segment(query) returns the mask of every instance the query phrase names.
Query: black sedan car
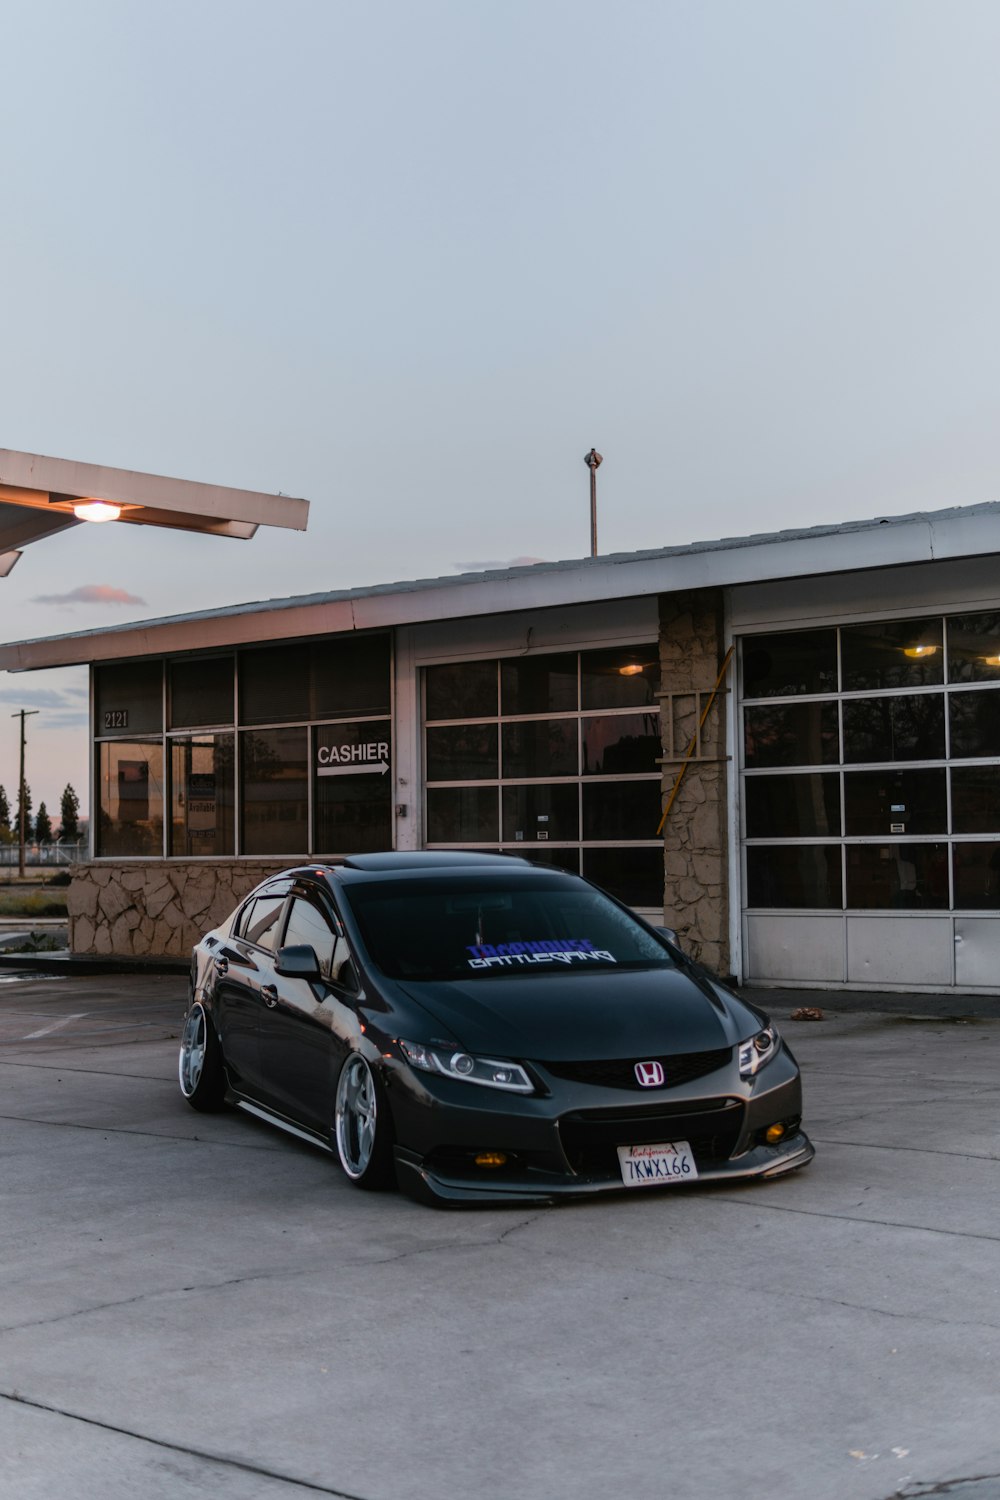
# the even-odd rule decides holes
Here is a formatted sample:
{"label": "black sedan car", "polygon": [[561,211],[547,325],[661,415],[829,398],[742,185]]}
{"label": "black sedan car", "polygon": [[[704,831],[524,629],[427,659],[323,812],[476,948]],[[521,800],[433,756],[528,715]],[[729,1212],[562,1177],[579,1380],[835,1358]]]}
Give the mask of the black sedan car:
{"label": "black sedan car", "polygon": [[507,856],[433,852],[366,855],[289,870],[264,882],[193,950],[191,999],[178,1060],[181,1092],[195,1109],[208,1111],[230,1103],[333,1152],[351,1183],[373,1189],[397,1179],[416,1198],[435,1203],[517,1200],[548,1203],[564,1196],[778,1176],[810,1162],[814,1151],[802,1128],[798,1066],[769,1019],[692,963],[664,936],[600,890],[576,876]]}

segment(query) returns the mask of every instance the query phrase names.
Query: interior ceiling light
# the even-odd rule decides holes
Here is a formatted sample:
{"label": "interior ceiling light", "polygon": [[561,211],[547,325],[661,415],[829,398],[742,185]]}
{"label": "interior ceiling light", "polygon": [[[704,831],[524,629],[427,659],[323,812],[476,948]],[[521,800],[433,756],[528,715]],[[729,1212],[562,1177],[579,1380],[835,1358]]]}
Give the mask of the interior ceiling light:
{"label": "interior ceiling light", "polygon": [[96,523],[102,523],[117,520],[121,516],[122,506],[113,503],[96,500],[85,500],[74,503],[73,510],[77,519]]}
{"label": "interior ceiling light", "polygon": [[627,664],[619,668],[619,674],[625,676],[632,676],[642,673],[644,669],[642,664],[634,663]]}
{"label": "interior ceiling light", "polygon": [[909,658],[913,658],[917,659],[931,656],[937,653],[938,648],[936,645],[922,644],[919,644],[903,648],[903,653]]}
{"label": "interior ceiling light", "polygon": [[986,655],[980,658],[984,664],[995,667],[1000,666],[1000,654],[994,655]]}

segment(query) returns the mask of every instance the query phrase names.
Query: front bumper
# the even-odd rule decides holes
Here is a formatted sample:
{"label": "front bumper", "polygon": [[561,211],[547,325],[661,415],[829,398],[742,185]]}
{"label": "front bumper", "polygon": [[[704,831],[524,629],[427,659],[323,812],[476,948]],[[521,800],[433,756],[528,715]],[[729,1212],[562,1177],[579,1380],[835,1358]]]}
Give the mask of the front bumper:
{"label": "front bumper", "polygon": [[[420,1201],[441,1205],[516,1202],[540,1204],[610,1192],[642,1192],[646,1187],[624,1187],[616,1147],[687,1140],[692,1148],[699,1174],[695,1184],[775,1178],[809,1163],[815,1151],[800,1126],[801,1086],[795,1061],[784,1048],[752,1081],[742,1080],[734,1063],[686,1087],[660,1089],[648,1094],[567,1082],[547,1076],[545,1093],[517,1097],[449,1080],[416,1078],[412,1072],[394,1072],[387,1079],[396,1130],[396,1164],[400,1186]],[[474,1156],[486,1150],[505,1153],[508,1163],[500,1169],[477,1168]],[[764,1143],[765,1129],[780,1122],[787,1127],[788,1135],[775,1146]],[[663,1184],[661,1191],[676,1190],[680,1184]]]}

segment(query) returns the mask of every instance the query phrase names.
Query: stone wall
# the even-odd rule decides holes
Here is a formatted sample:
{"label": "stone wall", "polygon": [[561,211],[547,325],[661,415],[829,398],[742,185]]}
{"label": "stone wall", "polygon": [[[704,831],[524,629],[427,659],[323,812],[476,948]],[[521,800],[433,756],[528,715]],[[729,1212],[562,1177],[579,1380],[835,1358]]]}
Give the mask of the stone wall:
{"label": "stone wall", "polygon": [[199,862],[100,861],[73,866],[67,897],[70,948],[73,953],[99,955],[109,954],[187,957],[200,937],[233,910],[243,896],[268,875],[309,860],[306,856],[267,861],[222,860]]}
{"label": "stone wall", "polygon": [[[703,728],[699,758],[691,759],[663,831],[665,874],[665,922],[676,929],[684,951],[721,975],[730,973],[727,861],[726,690],[733,666],[719,691]],[[663,806],[667,803],[702,709],[716,681],[724,659],[723,598],[721,590],[699,590],[660,597],[660,640],[663,755]]]}

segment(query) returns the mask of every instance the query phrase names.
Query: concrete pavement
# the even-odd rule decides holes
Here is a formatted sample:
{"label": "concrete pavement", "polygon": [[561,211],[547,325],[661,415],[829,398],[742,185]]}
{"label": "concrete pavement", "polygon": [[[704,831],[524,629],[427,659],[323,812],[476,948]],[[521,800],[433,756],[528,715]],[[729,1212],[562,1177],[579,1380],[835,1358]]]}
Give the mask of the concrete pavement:
{"label": "concrete pavement", "polygon": [[[0,981],[0,1497],[4,1500],[184,1500],[198,1496],[274,1500],[319,1493],[368,1500],[596,1500],[637,1495],[679,1500],[885,1500],[934,1492],[974,1500],[1000,1498],[997,1392],[1000,1223],[996,1119],[1000,1079],[1000,1022],[927,1017],[926,995],[906,1015],[829,1010],[825,1022],[783,1025],[806,1076],[806,1122],[819,1153],[810,1169],[770,1185],[633,1194],[550,1209],[442,1212],[352,1190],[325,1155],[239,1115],[197,1116],[178,1099],[173,1068],[186,982],[178,977],[11,978]],[[797,998],[774,992],[768,998],[778,1020]]]}

